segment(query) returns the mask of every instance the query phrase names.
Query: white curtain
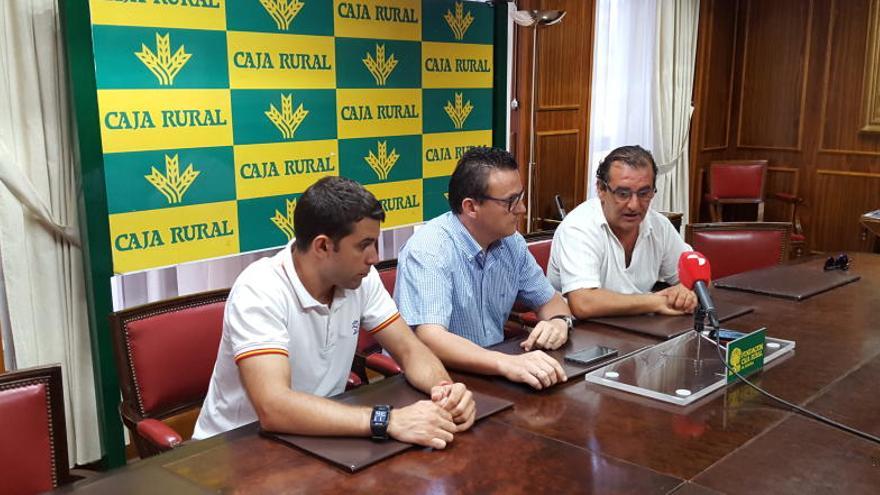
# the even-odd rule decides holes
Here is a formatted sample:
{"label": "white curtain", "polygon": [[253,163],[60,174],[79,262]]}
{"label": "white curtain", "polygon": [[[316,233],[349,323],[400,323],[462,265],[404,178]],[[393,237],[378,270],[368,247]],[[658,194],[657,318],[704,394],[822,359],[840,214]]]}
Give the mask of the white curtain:
{"label": "white curtain", "polygon": [[699,14],[699,0],[668,0],[658,2],[657,17],[657,42],[655,52],[655,66],[652,98],[654,102],[653,108],[654,136],[653,154],[660,168],[657,184],[658,193],[651,205],[658,210],[683,213],[682,225],[689,223],[689,162],[688,157],[689,129],[693,110],[692,99]]}
{"label": "white curtain", "polygon": [[653,130],[651,89],[654,72],[657,0],[597,0],[592,85],[588,183],[589,197],[596,196],[595,175],[600,160],[612,150],[623,145],[638,144],[647,149],[653,149],[654,134]]}
{"label": "white curtain", "polygon": [[7,342],[11,364],[18,368],[57,363],[62,365],[70,463],[87,463],[101,458],[81,250],[78,246],[76,196],[69,122],[64,50],[56,0],[0,1],[0,266],[11,342]]}
{"label": "white curtain", "polygon": [[658,210],[684,213],[683,224],[688,221],[688,166],[687,153],[698,24],[699,0],[598,0],[597,5],[592,90],[588,185],[591,196],[595,194],[595,172],[599,162],[612,149],[623,145],[638,144],[652,152],[660,170],[657,181],[658,193],[651,205]]}

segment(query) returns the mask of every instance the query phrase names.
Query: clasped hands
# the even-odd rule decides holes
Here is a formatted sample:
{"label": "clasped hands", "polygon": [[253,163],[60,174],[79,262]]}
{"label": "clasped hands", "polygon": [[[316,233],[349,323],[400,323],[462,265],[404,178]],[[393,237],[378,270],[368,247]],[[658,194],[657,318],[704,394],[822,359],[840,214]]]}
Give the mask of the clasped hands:
{"label": "clasped hands", "polygon": [[467,389],[464,384],[445,381],[431,388],[431,399],[419,401],[403,408],[392,410],[388,427],[388,435],[399,441],[440,449],[444,448],[454,439],[454,433],[465,431],[474,424],[476,408],[472,392]]}
{"label": "clasped hands", "polygon": [[685,287],[681,283],[656,292],[655,295],[662,297],[658,299],[658,305],[655,312],[662,315],[671,315],[673,316],[693,313],[697,305],[697,299],[695,293]]}

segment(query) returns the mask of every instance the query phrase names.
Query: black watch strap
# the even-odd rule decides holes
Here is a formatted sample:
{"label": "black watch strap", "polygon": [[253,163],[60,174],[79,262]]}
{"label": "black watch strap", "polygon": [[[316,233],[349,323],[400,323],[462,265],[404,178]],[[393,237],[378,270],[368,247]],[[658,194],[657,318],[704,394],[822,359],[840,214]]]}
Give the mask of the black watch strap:
{"label": "black watch strap", "polygon": [[389,436],[387,432],[392,406],[388,405],[377,405],[373,407],[370,420],[371,436],[372,440],[387,440]]}

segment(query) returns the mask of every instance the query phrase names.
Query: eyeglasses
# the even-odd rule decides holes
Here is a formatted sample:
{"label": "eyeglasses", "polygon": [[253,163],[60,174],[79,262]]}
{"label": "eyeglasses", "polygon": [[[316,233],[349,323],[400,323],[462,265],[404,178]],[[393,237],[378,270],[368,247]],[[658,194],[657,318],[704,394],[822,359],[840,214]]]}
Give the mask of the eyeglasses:
{"label": "eyeglasses", "polygon": [[604,181],[602,181],[606,188],[614,197],[618,202],[628,202],[635,193],[639,201],[647,201],[653,198],[657,191],[656,187],[646,187],[634,192],[630,189],[620,187],[613,190],[608,183]]}
{"label": "eyeglasses", "polygon": [[481,195],[480,198],[483,199],[495,201],[505,205],[508,212],[512,212],[515,206],[519,204],[524,198],[525,191],[524,190],[507,198],[497,198],[487,195]]}
{"label": "eyeglasses", "polygon": [[824,268],[825,271],[837,270],[841,270],[845,271],[850,268],[850,260],[846,254],[843,253],[836,257],[830,257],[825,261]]}

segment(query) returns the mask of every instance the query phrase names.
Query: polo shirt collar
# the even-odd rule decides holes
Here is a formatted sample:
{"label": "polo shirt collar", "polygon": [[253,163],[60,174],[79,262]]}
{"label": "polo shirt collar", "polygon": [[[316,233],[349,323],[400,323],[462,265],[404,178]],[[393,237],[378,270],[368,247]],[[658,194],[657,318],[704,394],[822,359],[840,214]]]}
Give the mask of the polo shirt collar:
{"label": "polo shirt collar", "polygon": [[326,305],[315,299],[307,290],[302,283],[296,271],[293,259],[293,245],[296,239],[292,239],[286,246],[282,255],[282,266],[291,284],[295,296],[303,309],[326,307]]}

